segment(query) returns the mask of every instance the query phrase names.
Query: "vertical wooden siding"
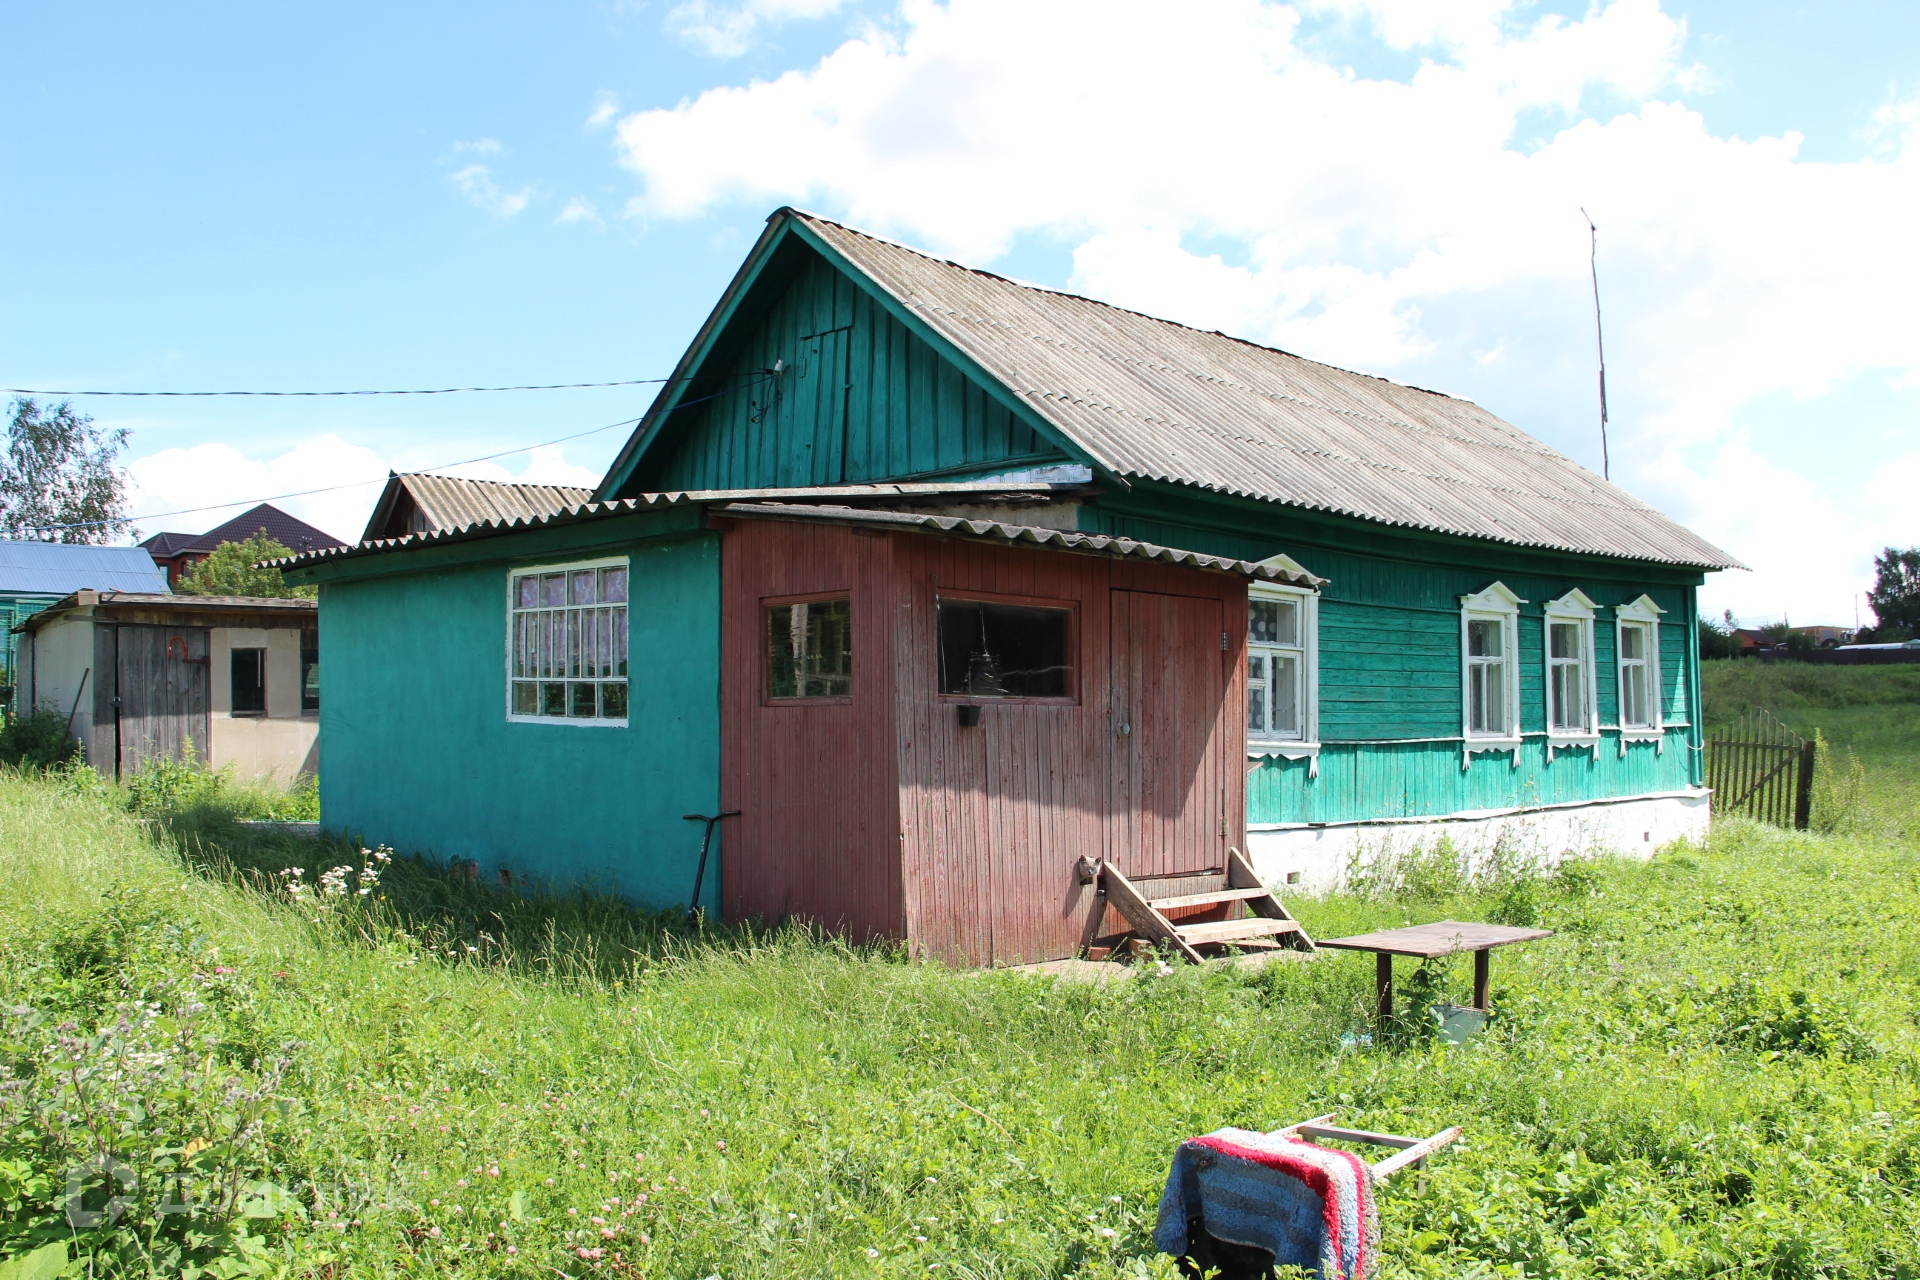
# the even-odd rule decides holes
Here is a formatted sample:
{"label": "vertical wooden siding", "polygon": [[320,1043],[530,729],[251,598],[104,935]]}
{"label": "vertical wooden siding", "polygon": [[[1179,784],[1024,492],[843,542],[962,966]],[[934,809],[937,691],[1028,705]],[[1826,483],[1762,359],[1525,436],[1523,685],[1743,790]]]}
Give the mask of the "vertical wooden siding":
{"label": "vertical wooden siding", "polygon": [[[738,387],[679,413],[688,421],[676,443],[663,440],[660,461],[644,463],[631,489],[682,490],[822,485],[1067,460],[899,323],[851,280],[812,256],[732,358],[722,380],[698,384],[703,395],[720,386]],[[786,365],[778,379],[765,375],[780,360]]]}
{"label": "vertical wooden siding", "polygon": [[[722,550],[722,807],[742,811],[725,825],[722,908],[729,919],[803,917],[860,940],[904,937],[898,801],[894,780],[892,583],[887,539],[855,536],[847,527],[744,521],[726,535]],[[843,591],[850,599],[853,647],[853,695],[848,702],[768,703],[764,696],[765,628],[762,600],[767,597]]]}
{"label": "vertical wooden siding", "polygon": [[[899,709],[898,766],[904,882],[909,933],[917,950],[964,963],[1016,963],[1070,956],[1078,946],[1094,899],[1074,874],[1080,856],[1132,858],[1141,817],[1119,785],[1113,665],[1115,591],[1163,593],[1158,598],[1191,597],[1209,613],[1237,614],[1244,606],[1244,587],[1237,580],[1217,575],[1032,550],[1001,548],[903,535],[893,538],[898,577],[894,679]],[[954,704],[938,694],[934,604],[941,594],[965,597],[970,591],[1059,602],[1075,609],[1076,696],[1072,705],[982,701],[979,726],[960,728]],[[1181,783],[1169,774],[1161,778],[1167,798],[1183,800],[1178,821],[1221,844],[1239,837],[1245,801],[1241,771],[1231,766],[1244,749],[1242,646],[1220,653],[1216,625],[1200,639],[1208,672],[1222,672],[1208,706],[1169,699],[1180,744],[1167,760],[1194,764],[1196,776]],[[1148,846],[1172,870],[1174,841],[1154,839]],[[1139,874],[1142,866],[1122,860],[1122,868]]]}

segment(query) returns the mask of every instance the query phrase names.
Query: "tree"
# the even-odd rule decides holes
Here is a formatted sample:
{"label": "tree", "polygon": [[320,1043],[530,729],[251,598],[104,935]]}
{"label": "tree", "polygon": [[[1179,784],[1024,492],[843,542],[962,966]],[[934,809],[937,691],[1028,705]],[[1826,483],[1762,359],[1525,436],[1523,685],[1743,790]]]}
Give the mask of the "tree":
{"label": "tree", "polygon": [[6,453],[0,460],[0,536],[77,544],[104,544],[129,531],[127,517],[127,480],[115,463],[127,440],[126,429],[102,430],[90,416],[75,412],[67,401],[45,410],[30,397],[12,401]]}
{"label": "tree", "polygon": [[1867,597],[1876,617],[1875,639],[1884,642],[1920,637],[1920,546],[1904,550],[1888,547],[1883,554],[1875,557],[1876,582]]}
{"label": "tree", "polygon": [[1702,659],[1727,659],[1740,656],[1741,648],[1738,641],[1732,634],[1733,628],[1730,612],[1725,623],[1703,615],[1699,620],[1699,639],[1700,655]]}
{"label": "tree", "polygon": [[316,598],[318,593],[317,586],[293,587],[286,584],[280,569],[263,565],[264,561],[287,557],[294,554],[288,547],[270,538],[263,528],[243,541],[222,543],[177,584],[177,592],[188,595]]}

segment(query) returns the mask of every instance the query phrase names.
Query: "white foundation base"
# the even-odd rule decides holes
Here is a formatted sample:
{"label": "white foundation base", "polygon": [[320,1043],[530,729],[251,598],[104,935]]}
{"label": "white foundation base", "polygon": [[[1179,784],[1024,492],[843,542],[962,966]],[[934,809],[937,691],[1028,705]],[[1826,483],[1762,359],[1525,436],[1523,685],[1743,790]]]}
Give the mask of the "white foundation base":
{"label": "white foundation base", "polygon": [[1249,830],[1248,852],[1256,873],[1276,890],[1320,894],[1341,888],[1351,866],[1433,845],[1445,837],[1476,866],[1499,845],[1505,854],[1549,868],[1567,857],[1609,853],[1646,858],[1662,846],[1681,840],[1704,841],[1709,823],[1709,792],[1704,789],[1528,809],[1465,812],[1444,817],[1311,826],[1302,823]]}

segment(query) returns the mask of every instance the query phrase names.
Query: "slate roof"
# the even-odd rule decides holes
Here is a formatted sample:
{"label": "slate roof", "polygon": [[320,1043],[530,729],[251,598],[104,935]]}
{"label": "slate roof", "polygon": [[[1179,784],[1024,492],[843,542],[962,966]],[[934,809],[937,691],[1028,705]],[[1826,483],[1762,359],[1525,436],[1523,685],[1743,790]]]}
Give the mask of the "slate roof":
{"label": "slate roof", "polygon": [[165,594],[169,591],[164,573],[147,550],[137,546],[83,546],[34,541],[0,541],[0,594],[62,596],[80,589],[141,591]]}
{"label": "slate roof", "polygon": [[771,222],[790,217],[1027,404],[1111,476],[1158,480],[1382,523],[1526,546],[1704,568],[1742,567],[1732,556],[1541,442],[1472,402],[1348,371],[1215,332],[1203,331],[944,261],[812,215],[781,209]]}
{"label": "slate roof", "polygon": [[337,538],[269,504],[263,503],[203,534],[158,533],[140,543],[155,558],[168,558],[185,552],[210,553],[223,543],[244,541],[264,529],[268,537],[295,551],[318,550],[346,545]]}
{"label": "slate roof", "polygon": [[83,599],[74,591],[13,627],[14,632],[31,632],[47,625],[76,608],[91,607],[108,613],[133,609],[149,616],[157,612],[179,620],[198,618],[230,618],[238,614],[256,618],[267,625],[313,625],[308,615],[317,615],[318,601],[300,597],[286,598],[178,595],[163,591],[100,591],[97,598]]}
{"label": "slate roof", "polygon": [[482,522],[523,519],[555,513],[591,501],[591,489],[568,486],[497,482],[423,473],[392,474],[363,532],[362,542],[383,537],[395,506],[403,497],[409,498],[430,529],[458,529]]}

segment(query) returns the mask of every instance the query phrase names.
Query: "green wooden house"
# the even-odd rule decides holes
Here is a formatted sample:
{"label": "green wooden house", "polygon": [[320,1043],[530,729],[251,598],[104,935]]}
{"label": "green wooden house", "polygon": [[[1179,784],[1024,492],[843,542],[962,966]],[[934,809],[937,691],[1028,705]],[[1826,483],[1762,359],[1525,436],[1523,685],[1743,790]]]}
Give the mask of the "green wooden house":
{"label": "green wooden house", "polygon": [[1274,886],[1330,887],[1356,854],[1446,836],[1466,850],[1644,850],[1704,831],[1695,590],[1731,557],[1478,405],[947,263],[804,213],[780,209],[588,504],[407,534],[291,561],[294,579],[319,583],[330,665],[320,786],[327,824],[477,862],[486,876],[595,880],[652,905],[687,901],[698,842],[682,815],[737,808],[707,904],[731,915],[797,915],[974,961],[1050,958],[1100,934],[1073,868],[1082,857],[1169,879],[1216,869],[1233,846]]}

